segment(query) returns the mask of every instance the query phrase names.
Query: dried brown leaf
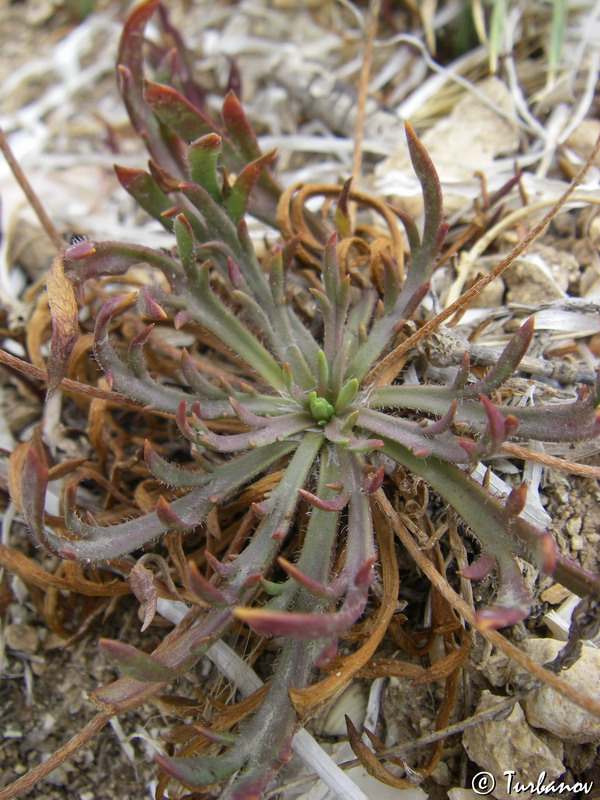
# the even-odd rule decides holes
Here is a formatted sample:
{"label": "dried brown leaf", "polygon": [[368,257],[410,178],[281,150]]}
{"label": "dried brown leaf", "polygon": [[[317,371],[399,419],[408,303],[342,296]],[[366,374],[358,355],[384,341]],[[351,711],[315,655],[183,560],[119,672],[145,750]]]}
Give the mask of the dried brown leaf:
{"label": "dried brown leaf", "polygon": [[48,300],[52,322],[52,333],[48,363],[48,379],[47,394],[51,394],[66,375],[69,358],[79,334],[78,307],[74,289],[72,284],[65,274],[62,256],[57,255],[53,261],[48,274],[47,283]]}
{"label": "dried brown leaf", "polygon": [[64,578],[53,574],[45,570],[16,549],[0,544],[0,565],[19,576],[24,582],[45,590],[51,586],[85,595],[101,597],[105,596],[122,595],[130,593],[130,589],[125,582],[115,579],[105,583],[101,583],[78,577]]}
{"label": "dried brown leaf", "polygon": [[141,632],[145,631],[151,623],[156,613],[158,594],[154,581],[154,574],[142,564],[138,563],[133,568],[127,577],[127,581],[137,599],[141,605],[140,611],[142,612],[142,623]]}
{"label": "dried brown leaf", "polygon": [[33,364],[40,369],[46,371],[46,360],[42,354],[42,346],[46,342],[51,321],[47,297],[43,292],[38,298],[36,305],[26,328],[26,347],[29,358]]}
{"label": "dried brown leaf", "polygon": [[95,398],[91,401],[88,413],[87,435],[98,459],[100,471],[104,472],[107,453],[105,442],[106,417],[108,404],[105,399]]}
{"label": "dried brown leaf", "polygon": [[373,777],[383,783],[398,789],[407,789],[412,788],[421,781],[412,782],[405,778],[399,778],[395,776],[381,763],[377,757],[362,740],[357,730],[348,716],[345,717],[346,721],[348,737],[351,748],[367,772]]}
{"label": "dried brown leaf", "polygon": [[88,461],[84,456],[80,458],[70,458],[53,466],[49,469],[48,476],[49,481],[60,479],[72,473],[76,469]]}
{"label": "dried brown leaf", "polygon": [[21,498],[21,482],[25,459],[29,450],[30,445],[29,441],[16,444],[8,460],[8,483],[9,493],[19,512],[23,514],[23,508]]}

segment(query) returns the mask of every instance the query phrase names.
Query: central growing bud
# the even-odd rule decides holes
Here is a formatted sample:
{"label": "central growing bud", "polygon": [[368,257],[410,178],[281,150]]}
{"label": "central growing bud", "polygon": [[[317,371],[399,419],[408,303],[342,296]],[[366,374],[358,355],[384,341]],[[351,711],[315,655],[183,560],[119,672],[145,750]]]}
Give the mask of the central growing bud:
{"label": "central growing bud", "polygon": [[308,396],[309,406],[309,410],[313,418],[319,425],[323,426],[334,416],[335,412],[333,405],[324,398],[319,396],[316,391],[311,391]]}

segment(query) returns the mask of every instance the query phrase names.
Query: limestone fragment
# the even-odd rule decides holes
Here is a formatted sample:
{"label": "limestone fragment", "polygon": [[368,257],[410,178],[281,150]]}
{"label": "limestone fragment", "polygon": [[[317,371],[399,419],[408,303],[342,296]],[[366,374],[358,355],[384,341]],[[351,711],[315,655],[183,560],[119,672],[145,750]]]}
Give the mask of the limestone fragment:
{"label": "limestone fragment", "polygon": [[[544,686],[533,691],[524,704],[525,714],[530,725],[541,728],[566,741],[580,744],[600,740],[600,718],[574,704],[550,688]],[[560,673],[561,679],[598,702],[600,697],[600,650],[591,646],[583,645],[580,659],[570,668]],[[552,639],[531,639],[521,642],[522,649],[536,662],[542,664],[553,660],[565,643]]]}
{"label": "limestone fragment", "polygon": [[[514,779],[522,784],[535,783],[543,772],[549,781],[565,773],[565,767],[527,723],[522,707],[517,703],[509,716],[504,719],[487,721],[467,729],[463,734],[463,744],[470,758],[484,771],[491,774],[496,782],[492,795],[499,800],[510,800],[511,795],[508,790],[507,773],[511,773]],[[482,712],[504,699],[494,695],[488,691],[484,691],[475,713]],[[520,795],[521,800],[529,800],[532,796],[531,792],[524,791]]]}

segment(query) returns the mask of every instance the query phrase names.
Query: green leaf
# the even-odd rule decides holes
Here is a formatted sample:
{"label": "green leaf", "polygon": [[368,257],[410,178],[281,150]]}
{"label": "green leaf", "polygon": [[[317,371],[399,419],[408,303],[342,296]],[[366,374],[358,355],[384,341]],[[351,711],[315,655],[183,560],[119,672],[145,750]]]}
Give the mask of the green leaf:
{"label": "green leaf", "polygon": [[160,188],[154,179],[147,173],[141,170],[114,165],[115,172],[120,183],[144,210],[157,220],[168,230],[172,230],[172,223],[170,218],[163,214],[173,206],[171,199]]}
{"label": "green leaf", "polygon": [[177,670],[164,665],[153,657],[124,642],[110,639],[100,639],[99,646],[105,657],[116,664],[122,673],[136,680],[147,682],[161,682],[173,680],[177,675]]}
{"label": "green leaf", "polygon": [[193,141],[188,148],[188,161],[191,180],[204,188],[215,202],[221,203],[221,194],[217,174],[217,166],[222,150],[222,139],[215,133],[209,133]]}
{"label": "green leaf", "polygon": [[225,206],[231,219],[236,223],[242,219],[248,208],[250,195],[261,175],[269,164],[275,159],[276,151],[272,150],[261,156],[245,166],[241,171],[235,181],[225,202]]}

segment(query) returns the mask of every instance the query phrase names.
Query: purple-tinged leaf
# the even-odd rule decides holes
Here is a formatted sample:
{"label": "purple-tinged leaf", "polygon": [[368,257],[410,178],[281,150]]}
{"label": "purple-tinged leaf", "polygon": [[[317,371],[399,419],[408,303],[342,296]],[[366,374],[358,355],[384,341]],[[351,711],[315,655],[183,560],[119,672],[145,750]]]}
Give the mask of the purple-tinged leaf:
{"label": "purple-tinged leaf", "polygon": [[209,550],[204,550],[204,557],[215,573],[222,577],[227,577],[237,570],[235,562],[225,563],[218,560]]}
{"label": "purple-tinged leaf", "polygon": [[520,566],[512,553],[498,548],[495,552],[498,571],[498,584],[496,602],[492,607],[481,609],[476,613],[476,624],[479,629],[489,629],[509,626],[526,617],[529,613],[531,605],[531,598],[525,585]]}
{"label": "purple-tinged leaf", "polygon": [[457,441],[449,431],[445,431],[434,436],[429,436],[427,430],[422,428],[419,423],[393,417],[387,414],[372,410],[362,408],[358,416],[358,424],[363,428],[371,433],[396,441],[413,451],[427,451],[437,457],[452,462],[463,463],[467,460],[461,442]]}
{"label": "purple-tinged leaf", "polygon": [[294,639],[316,639],[340,634],[348,630],[363,612],[366,605],[368,593],[366,589],[356,589],[348,594],[340,611],[333,613],[321,613],[290,612],[265,609],[258,609],[238,606],[233,608],[234,616],[246,623],[256,632],[262,635],[283,636]]}
{"label": "purple-tinged leaf", "polygon": [[237,223],[243,218],[248,208],[249,200],[250,195],[266,167],[274,161],[276,154],[274,149],[260,156],[245,166],[240,172],[233,185],[225,202],[225,206],[229,215],[233,222]]}
{"label": "purple-tinged leaf", "polygon": [[503,443],[505,436],[505,424],[504,417],[500,410],[484,394],[478,395],[484,407],[487,418],[485,452],[487,454],[498,451]]}
{"label": "purple-tinged leaf", "polygon": [[215,125],[200,109],[192,104],[175,89],[171,86],[154,82],[146,79],[143,85],[143,95],[146,102],[162,122],[173,131],[188,145],[206,134],[214,135]]}
{"label": "purple-tinged leaf", "polygon": [[212,606],[219,607],[227,607],[230,603],[225,592],[215,586],[200,573],[197,566],[194,562],[188,562],[188,581],[190,590],[202,600]]}
{"label": "purple-tinged leaf", "polygon": [[424,479],[460,514],[483,544],[484,550],[497,558],[512,552],[537,567],[545,570],[553,564],[554,557],[552,553],[554,546],[551,537],[528,523],[520,517],[511,517],[503,503],[463,471],[452,464],[432,458],[425,460],[416,459],[408,450],[393,442],[387,442],[382,451]]}
{"label": "purple-tinged leaf", "polygon": [[409,278],[411,284],[417,280],[421,282],[429,276],[435,260],[441,249],[447,230],[447,226],[443,218],[443,203],[440,183],[434,166],[427,152],[416,135],[410,123],[405,122],[405,128],[410,158],[414,169],[422,189],[425,213],[425,218],[421,246],[411,254]]}
{"label": "purple-tinged leaf", "polygon": [[[161,191],[169,194],[178,190],[181,179],[179,175],[175,175],[166,169],[160,164],[150,158],[148,165],[151,176],[157,184]],[[175,209],[170,209],[162,213],[164,215],[173,215]],[[173,207],[177,208],[178,206]]]}
{"label": "purple-tinged leaf", "polygon": [[138,361],[139,359],[138,351],[141,351],[142,347],[147,341],[156,324],[153,323],[148,325],[134,336],[130,341],[128,349],[128,365],[129,365],[133,373],[139,377],[137,370],[137,364],[135,368],[131,363],[132,359],[129,356],[133,354],[133,360]]}
{"label": "purple-tinged leaf", "polygon": [[354,577],[354,585],[359,588],[368,588],[374,580],[374,573],[373,566],[376,560],[376,556],[371,556],[360,566]]}
{"label": "purple-tinged leaf", "polygon": [[530,317],[512,337],[492,368],[486,374],[483,379],[462,389],[460,397],[469,398],[476,397],[482,394],[488,395],[502,385],[514,374],[530,345],[534,330],[534,317]]}
{"label": "purple-tinged leaf", "polygon": [[48,274],[46,285],[52,323],[52,333],[47,368],[48,379],[47,388],[47,396],[51,395],[66,375],[70,355],[79,335],[78,306],[73,285],[66,275],[64,269],[63,257],[59,254],[54,258]]}
{"label": "purple-tinged leaf", "polygon": [[240,741],[240,734],[234,734],[223,731],[218,731],[201,725],[196,722],[193,723],[195,731],[203,736],[215,744],[233,745]]}
{"label": "purple-tinged leaf", "polygon": [[313,595],[325,599],[337,599],[340,595],[340,591],[334,586],[324,584],[309,575],[283,557],[278,557],[278,563],[290,578],[291,578]]}
{"label": "purple-tinged leaf", "polygon": [[187,525],[173,509],[166,499],[161,495],[156,502],[155,507],[156,516],[166,529],[184,532],[192,530],[196,525]]}
{"label": "purple-tinged leaf", "polygon": [[[595,393],[591,392],[583,398],[572,403],[554,404],[545,404],[533,407],[499,406],[498,410],[504,415],[509,415],[519,422],[518,432],[520,438],[544,441],[574,442],[593,438],[600,434],[600,411],[594,408]],[[373,407],[390,407],[407,408],[440,415],[444,414],[457,394],[451,387],[434,385],[397,385],[375,388],[368,400]],[[474,431],[480,431],[487,424],[487,416],[482,403],[469,399],[460,401],[459,392],[459,402],[455,419],[455,423],[466,425]]]}
{"label": "purple-tinged leaf", "polygon": [[241,104],[234,92],[230,91],[225,96],[222,107],[222,115],[225,128],[229,136],[246,160],[250,161],[258,158],[262,155],[255,134],[248,120]]}
{"label": "purple-tinged leaf", "polygon": [[468,381],[470,373],[470,360],[468,351],[465,350],[462,357],[460,365],[453,383],[453,388],[457,390],[462,390],[466,385]]}
{"label": "purple-tinged leaf", "polygon": [[529,613],[530,607],[520,608],[515,606],[509,607],[495,605],[490,607],[478,610],[475,614],[475,618],[477,629],[481,631],[490,630],[495,630],[511,626],[526,618]]}
{"label": "purple-tinged leaf", "polygon": [[113,525],[103,526],[85,523],[76,513],[74,500],[75,486],[65,499],[65,521],[68,529],[80,538],[69,541],[49,531],[46,532],[48,549],[66,558],[81,561],[99,561],[132,552],[165,532],[165,525],[170,528],[179,523],[187,529],[194,528],[203,522],[214,503],[220,502],[280,458],[288,454],[298,446],[296,442],[272,444],[231,460],[227,463],[214,469],[208,482],[169,504],[161,503],[159,507],[164,523],[155,511]]}
{"label": "purple-tinged leaf", "polygon": [[505,505],[507,512],[510,517],[518,517],[525,507],[527,494],[527,487],[526,483],[521,483],[519,486],[512,489],[507,498]]}
{"label": "purple-tinged leaf", "polygon": [[143,0],[134,7],[125,20],[117,57],[117,81],[132,124],[145,143],[154,158],[170,168],[178,166],[179,160],[175,154],[176,149],[173,142],[168,142],[156,119],[143,98],[144,32],[145,26],[157,7],[159,0]]}
{"label": "purple-tinged leaf", "polygon": [[315,659],[314,665],[320,669],[325,669],[333,660],[336,656],[338,651],[338,641],[337,637],[333,637],[330,642],[328,642],[318,654]]}
{"label": "purple-tinged leaf", "polygon": [[108,299],[101,307],[96,317],[96,328],[101,329],[105,328],[115,316],[133,305],[138,296],[138,292],[130,292],[130,293],[114,296]]}
{"label": "purple-tinged leaf", "polygon": [[88,279],[108,275],[118,275],[123,274],[132,266],[142,263],[146,263],[161,270],[170,282],[177,276],[183,275],[182,269],[178,262],[160,251],[147,247],[125,243],[106,241],[93,243],[94,250],[86,257],[79,257],[73,261],[65,258],[65,269],[76,284],[80,285]]}
{"label": "purple-tinged leaf", "polygon": [[484,551],[474,562],[463,569],[457,570],[457,574],[461,577],[476,581],[482,579],[491,573],[496,563],[496,559],[491,553]]}
{"label": "purple-tinged leaf", "polygon": [[233,288],[237,289],[242,281],[242,274],[234,260],[230,256],[227,259],[227,266],[228,276]]}
{"label": "purple-tinged leaf", "polygon": [[366,480],[363,488],[364,494],[373,494],[381,488],[385,475],[385,470],[382,464]]}
{"label": "purple-tinged leaf", "polygon": [[[456,439],[458,445],[463,449],[466,455],[466,459],[461,459],[466,461],[474,467],[479,459],[480,449],[476,443],[470,440],[462,439]],[[457,462],[461,464],[461,461]]]}
{"label": "purple-tinged leaf", "polygon": [[75,261],[83,259],[93,255],[96,251],[95,245],[90,241],[85,239],[68,246],[64,251],[64,259],[66,260]]}
{"label": "purple-tinged leaf", "polygon": [[143,170],[115,165],[114,169],[118,180],[123,187],[145,211],[161,223],[166,230],[172,231],[172,221],[165,216],[165,212],[172,207],[172,201],[160,188],[154,179]]}
{"label": "purple-tinged leaf", "polygon": [[192,426],[187,422],[186,413],[187,408],[185,400],[180,402],[176,416],[176,421],[180,430],[184,436],[194,443],[203,445],[218,452],[234,452],[245,449],[251,448],[255,449],[276,442],[280,442],[313,426],[314,422],[307,413],[299,412],[279,415],[268,419],[266,426],[261,422],[261,427],[245,433],[226,435],[215,434],[204,424],[199,416],[199,403],[192,404]]}
{"label": "purple-tinged leaf", "polygon": [[120,641],[109,639],[100,639],[99,646],[103,655],[116,665],[126,675],[136,680],[147,682],[160,682],[173,680],[178,674],[177,670],[166,666],[152,656],[143,652],[132,646]]}
{"label": "purple-tinged leaf", "polygon": [[327,499],[320,498],[314,494],[304,489],[299,489],[298,493],[313,506],[324,511],[340,511],[348,505],[349,496],[346,491],[341,491],[337,496]]}
{"label": "purple-tinged leaf", "polygon": [[348,451],[356,453],[367,453],[382,447],[384,443],[382,439],[367,439],[350,436],[345,447]]}
{"label": "purple-tinged leaf", "polygon": [[137,299],[139,308],[142,314],[152,319],[159,320],[164,320],[168,318],[167,314],[160,304],[152,296],[145,286],[141,288]]}
{"label": "purple-tinged leaf", "polygon": [[436,436],[443,433],[449,429],[455,417],[458,403],[455,398],[450,405],[447,412],[438,420],[434,422],[424,420],[419,424],[424,434],[429,437]]}
{"label": "purple-tinged leaf", "polygon": [[262,417],[255,414],[246,409],[245,406],[234,397],[228,397],[229,401],[237,417],[245,424],[252,427],[260,428],[267,427],[270,423],[270,418]]}

